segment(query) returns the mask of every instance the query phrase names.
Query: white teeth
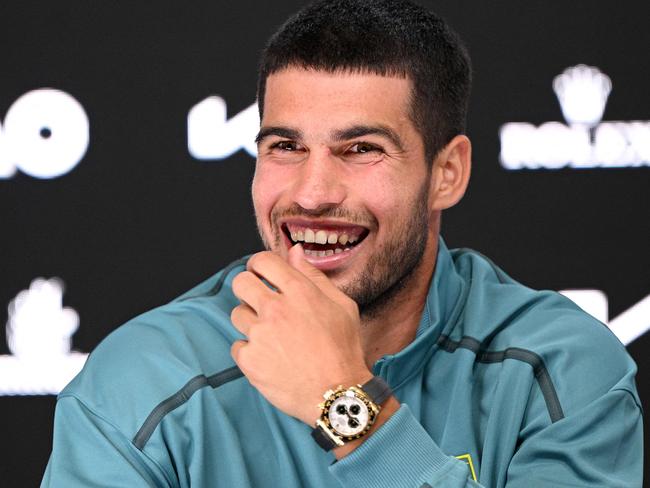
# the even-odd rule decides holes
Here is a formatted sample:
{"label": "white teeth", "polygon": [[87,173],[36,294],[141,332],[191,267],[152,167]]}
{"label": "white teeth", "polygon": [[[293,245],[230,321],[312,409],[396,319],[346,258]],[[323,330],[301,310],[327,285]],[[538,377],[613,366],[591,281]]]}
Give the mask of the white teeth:
{"label": "white teeth", "polygon": [[307,229],[290,231],[290,236],[293,242],[299,242],[325,244],[339,244],[344,246],[347,244],[353,244],[359,241],[359,236],[351,236],[346,233],[340,234],[340,235],[334,232],[329,232],[322,230],[315,231],[308,228]]}
{"label": "white teeth", "polygon": [[311,255],[312,253],[312,251],[310,250],[306,250],[305,248],[304,253],[306,255]]}
{"label": "white teeth", "polygon": [[332,256],[334,253],[335,252],[331,249],[325,251],[325,256]]}
{"label": "white teeth", "polygon": [[339,253],[343,252],[341,248],[336,248],[334,251],[335,254],[339,254]]}
{"label": "white teeth", "polygon": [[317,254],[320,257],[325,257],[326,253],[326,251],[318,251]]}
{"label": "white teeth", "polygon": [[350,251],[351,248],[347,247],[343,249],[345,250],[343,251]]}
{"label": "white teeth", "polygon": [[315,233],[315,242],[319,244],[326,244],[327,242],[328,237],[326,232],[322,230],[320,230]]}

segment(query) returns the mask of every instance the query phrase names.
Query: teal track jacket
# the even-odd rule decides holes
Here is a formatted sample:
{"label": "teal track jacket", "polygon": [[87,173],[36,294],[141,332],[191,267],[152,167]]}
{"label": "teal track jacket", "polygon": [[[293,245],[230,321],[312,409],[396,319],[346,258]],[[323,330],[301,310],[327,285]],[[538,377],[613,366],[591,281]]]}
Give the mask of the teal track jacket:
{"label": "teal track jacket", "polygon": [[230,290],[233,277],[245,268],[245,260],[238,261],[174,301],[135,318],[109,335],[93,352],[83,370],[59,395],[55,417],[53,449],[41,486],[48,487],[225,487],[404,488],[485,486],[490,487],[641,487],[643,450],[641,406],[634,382],[636,367],[621,344],[608,329],[556,292],[530,290],[510,278],[483,256],[470,250],[448,250],[441,238],[436,268],[415,341],[396,354],[384,356],[372,368],[391,385],[402,407],[355,451],[339,461],[319,448],[310,436],[312,427],[282,413],[266,401],[234,365],[230,352],[232,342],[242,337],[230,323],[230,310],[239,303]]}

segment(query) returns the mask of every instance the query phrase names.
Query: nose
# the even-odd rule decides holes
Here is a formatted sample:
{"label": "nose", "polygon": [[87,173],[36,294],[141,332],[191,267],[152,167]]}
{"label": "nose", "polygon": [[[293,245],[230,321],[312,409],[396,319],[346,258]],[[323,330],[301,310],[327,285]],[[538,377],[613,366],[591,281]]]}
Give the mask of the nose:
{"label": "nose", "polygon": [[300,165],[296,181],[294,185],[294,201],[303,208],[307,210],[318,210],[322,208],[332,207],[342,204],[347,194],[345,181],[341,171],[340,163],[327,148],[319,148],[311,151],[309,155]]}

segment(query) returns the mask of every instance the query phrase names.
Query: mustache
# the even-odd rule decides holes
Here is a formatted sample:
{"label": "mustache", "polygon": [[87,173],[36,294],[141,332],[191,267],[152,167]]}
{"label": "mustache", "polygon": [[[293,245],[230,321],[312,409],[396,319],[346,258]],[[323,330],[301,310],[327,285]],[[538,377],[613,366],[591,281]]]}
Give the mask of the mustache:
{"label": "mustache", "polygon": [[290,217],[326,218],[340,219],[353,224],[363,226],[369,228],[377,227],[377,220],[370,212],[354,211],[338,205],[324,204],[312,209],[306,209],[296,203],[288,207],[274,209],[271,214],[271,221],[276,227],[278,220]]}

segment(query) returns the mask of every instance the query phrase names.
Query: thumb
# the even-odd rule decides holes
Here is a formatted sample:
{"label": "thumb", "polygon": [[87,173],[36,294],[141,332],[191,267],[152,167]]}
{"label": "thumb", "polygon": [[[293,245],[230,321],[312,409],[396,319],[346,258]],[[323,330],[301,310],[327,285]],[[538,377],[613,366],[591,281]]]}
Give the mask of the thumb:
{"label": "thumb", "polygon": [[301,244],[296,244],[289,250],[288,257],[288,261],[290,265],[299,271],[304,275],[322,291],[329,295],[334,292],[339,292],[338,288],[335,287],[327,276],[305,259],[304,251]]}

